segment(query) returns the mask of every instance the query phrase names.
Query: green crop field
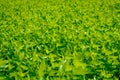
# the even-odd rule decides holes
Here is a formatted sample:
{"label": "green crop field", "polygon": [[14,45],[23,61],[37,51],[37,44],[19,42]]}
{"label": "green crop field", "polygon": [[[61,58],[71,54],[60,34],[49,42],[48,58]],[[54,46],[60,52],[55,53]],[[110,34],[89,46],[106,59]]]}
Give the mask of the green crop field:
{"label": "green crop field", "polygon": [[0,80],[120,80],[120,0],[0,0]]}

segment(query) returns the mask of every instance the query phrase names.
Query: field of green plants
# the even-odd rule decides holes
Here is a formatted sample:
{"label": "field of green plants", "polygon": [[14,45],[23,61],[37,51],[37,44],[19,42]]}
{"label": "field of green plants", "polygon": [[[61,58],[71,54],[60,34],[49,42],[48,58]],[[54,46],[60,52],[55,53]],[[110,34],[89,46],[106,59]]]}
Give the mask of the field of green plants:
{"label": "field of green plants", "polygon": [[120,80],[120,0],[0,0],[0,80]]}

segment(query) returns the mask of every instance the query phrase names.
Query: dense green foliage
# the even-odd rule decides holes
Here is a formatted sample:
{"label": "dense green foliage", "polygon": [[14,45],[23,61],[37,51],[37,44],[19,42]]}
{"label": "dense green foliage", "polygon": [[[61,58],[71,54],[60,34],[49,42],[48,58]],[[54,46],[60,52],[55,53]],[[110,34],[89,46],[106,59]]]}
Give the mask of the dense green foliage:
{"label": "dense green foliage", "polygon": [[100,80],[118,80],[120,76],[120,18],[120,0],[0,0],[0,80],[85,80],[89,79]]}

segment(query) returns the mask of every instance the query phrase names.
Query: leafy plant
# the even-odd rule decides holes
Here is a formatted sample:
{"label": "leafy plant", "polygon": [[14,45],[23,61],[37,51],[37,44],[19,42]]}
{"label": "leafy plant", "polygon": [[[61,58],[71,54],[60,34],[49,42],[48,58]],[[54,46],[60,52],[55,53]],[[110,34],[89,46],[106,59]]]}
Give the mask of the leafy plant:
{"label": "leafy plant", "polygon": [[25,1],[17,0],[1,0],[0,3],[0,80],[92,80],[90,79],[99,80],[115,80],[120,79],[120,25],[120,0],[103,0],[105,1],[97,0],[63,0],[57,1],[59,0],[23,0]]}

